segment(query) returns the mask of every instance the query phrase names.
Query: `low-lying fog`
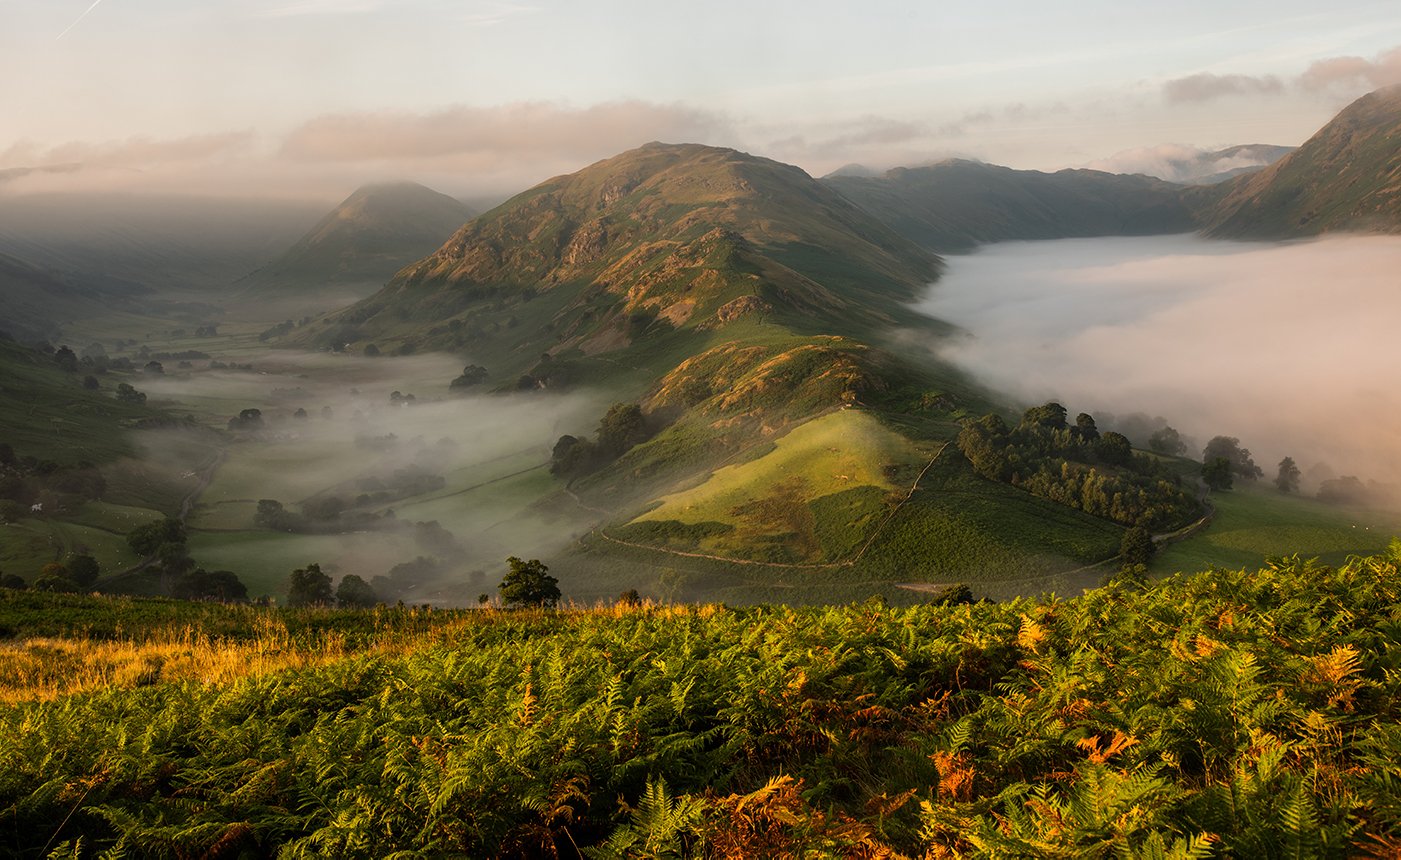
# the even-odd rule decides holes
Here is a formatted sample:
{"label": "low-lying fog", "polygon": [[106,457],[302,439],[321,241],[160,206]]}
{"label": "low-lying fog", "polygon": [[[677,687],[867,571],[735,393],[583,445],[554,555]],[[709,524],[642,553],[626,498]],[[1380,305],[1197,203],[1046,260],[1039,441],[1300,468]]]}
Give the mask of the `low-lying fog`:
{"label": "low-lying fog", "polygon": [[989,246],[972,255],[949,257],[947,272],[919,306],[922,311],[965,328],[967,335],[946,346],[945,355],[991,384],[1030,403],[1055,398],[1075,412],[1160,415],[1193,442],[1189,455],[1199,457],[1204,441],[1215,435],[1236,436],[1271,479],[1282,456],[1292,456],[1307,475],[1321,463],[1329,467],[1313,476],[1351,475],[1389,483],[1401,480],[1401,328],[1401,237],[1354,237],[1281,244],[1217,242],[1189,236],[1011,243]]}
{"label": "low-lying fog", "polygon": [[[609,401],[602,392],[488,394],[496,379],[465,393],[448,389],[466,362],[446,355],[370,359],[345,355],[269,351],[250,358],[254,369],[205,369],[205,360],[192,369],[142,377],[135,384],[153,400],[222,420],[248,409],[260,410],[259,422],[239,425],[190,523],[204,535],[191,543],[196,560],[208,567],[228,567],[254,582],[251,593],[277,592],[292,567],[319,561],[335,578],[352,572],[370,580],[420,556],[438,559],[433,569],[405,572],[384,596],[464,602],[479,590],[493,591],[506,555],[547,558],[576,538],[587,516],[572,509],[542,511],[530,506],[555,486],[545,470],[554,441],[564,433],[586,433],[595,428]],[[144,434],[148,463],[171,472],[168,439],[158,432]],[[280,525],[254,521],[260,499],[278,500],[287,510]],[[478,583],[463,577],[473,569],[487,573]],[[436,522],[440,528],[416,528],[420,522]],[[442,593],[433,584],[459,587]]]}

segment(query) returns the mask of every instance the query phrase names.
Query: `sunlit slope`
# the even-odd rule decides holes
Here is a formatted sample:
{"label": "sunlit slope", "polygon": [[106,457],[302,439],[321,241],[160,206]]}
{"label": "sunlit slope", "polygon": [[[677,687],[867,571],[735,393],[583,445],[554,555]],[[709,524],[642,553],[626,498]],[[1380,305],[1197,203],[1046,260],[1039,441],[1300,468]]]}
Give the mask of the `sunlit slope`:
{"label": "sunlit slope", "polygon": [[880,176],[831,175],[821,180],[907,239],[939,252],[961,251],[989,242],[1099,236],[1146,235],[1185,232],[1195,227],[1189,211],[1181,199],[1182,187],[1143,175],[1121,175],[1089,170],[1064,170],[1054,173],[1020,170],[961,159],[952,159],[922,167],[893,169]]}
{"label": "sunlit slope", "polygon": [[[495,389],[597,387],[641,404],[653,426],[652,437],[589,473],[561,476],[553,505],[587,513],[604,522],[604,533],[586,552],[705,554],[718,572],[732,560],[772,564],[849,565],[884,558],[874,575],[884,580],[912,575],[905,561],[920,558],[914,576],[996,573],[972,557],[978,528],[990,527],[988,563],[1023,576],[1069,570],[1114,554],[1119,528],[1087,517],[1051,515],[1056,528],[1022,527],[1027,504],[1044,516],[1049,506],[974,477],[963,490],[986,497],[988,511],[1009,505],[1017,534],[1003,534],[995,516],[949,521],[950,511],[915,504],[897,520],[892,515],[940,446],[957,432],[957,419],[993,407],[995,398],[929,352],[892,339],[898,329],[931,343],[949,328],[911,311],[909,304],[939,272],[939,259],[797,168],[726,149],[652,144],[543,184],[470,222],[436,253],[404,269],[377,295],[293,334],[297,342],[379,353],[451,349],[485,368]],[[946,526],[949,540],[908,546],[913,535]],[[700,593],[722,587],[724,573],[697,584]]]}
{"label": "sunlit slope", "polygon": [[249,295],[274,296],[289,292],[306,291],[332,284],[382,282],[404,266],[434,251],[474,214],[461,202],[413,182],[375,184],[360,188],[328,214],[283,255],[243,280]]}
{"label": "sunlit slope", "polygon": [[624,539],[724,556],[786,562],[836,562],[852,556],[898,501],[930,453],[918,450],[910,441],[882,426],[872,415],[846,409],[816,418],[778,439],[770,452],[750,461],[722,467],[699,486],[661,497],[659,505],[612,534]]}
{"label": "sunlit slope", "polygon": [[518,367],[546,352],[592,355],[619,352],[646,335],[718,327],[744,315],[771,315],[817,327],[844,319],[869,326],[888,324],[936,273],[938,262],[796,168],[734,151],[701,146],[653,144],[542,184],[470,222],[434,254],[404,269],[381,292],[320,324],[309,334],[321,343],[357,347],[470,348]]}
{"label": "sunlit slope", "polygon": [[1262,239],[1307,236],[1339,231],[1401,233],[1401,85],[1369,93],[1348,106],[1300,148],[1262,172],[1237,180],[1225,189],[1224,197],[1204,213],[1206,234],[1213,237]]}

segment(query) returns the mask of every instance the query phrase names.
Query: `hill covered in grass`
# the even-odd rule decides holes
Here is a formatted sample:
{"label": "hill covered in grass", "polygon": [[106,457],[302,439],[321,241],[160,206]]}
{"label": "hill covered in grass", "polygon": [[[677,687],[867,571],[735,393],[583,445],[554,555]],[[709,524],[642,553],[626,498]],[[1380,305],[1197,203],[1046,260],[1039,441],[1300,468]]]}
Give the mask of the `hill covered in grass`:
{"label": "hill covered in grass", "polygon": [[0,253],[0,303],[5,307],[0,322],[0,332],[29,341],[38,341],[57,337],[64,323],[108,315],[124,307],[133,307],[135,299],[148,291],[138,285],[116,281],[85,278],[42,268],[8,254]]}
{"label": "hill covered in grass", "polygon": [[[113,848],[143,856],[388,856],[400,851],[436,855],[641,857],[1388,856],[1401,844],[1397,652],[1401,544],[1387,553],[1331,568],[1289,557],[1256,571],[1213,570],[1144,587],[1127,579],[1076,598],[890,608],[878,602],[820,609],[653,606],[546,611],[276,610],[0,592],[0,620],[16,638],[0,655],[0,800],[10,851],[85,857]],[[85,634],[85,616],[103,623]]]}
{"label": "hill covered in grass", "polygon": [[1259,173],[1233,181],[1203,213],[1204,233],[1215,238],[1264,239],[1309,236],[1338,231],[1388,233],[1401,232],[1401,85],[1366,94],[1343,110],[1299,149]]}
{"label": "hill covered in grass", "polygon": [[474,215],[465,204],[411,181],[370,185],[359,188],[327,215],[281,256],[244,279],[246,293],[252,296],[275,297],[287,292],[309,291],[334,284],[383,282],[404,266],[433,251]]}
{"label": "hill covered in grass", "polygon": [[977,245],[997,241],[1164,234],[1190,231],[1195,226],[1189,209],[1183,204],[1181,186],[1147,176],[1114,174],[1091,170],[1063,170],[1053,173],[1014,169],[962,159],[951,159],[927,166],[893,169],[880,176],[831,175],[821,180],[910,241],[939,252],[967,251]]}

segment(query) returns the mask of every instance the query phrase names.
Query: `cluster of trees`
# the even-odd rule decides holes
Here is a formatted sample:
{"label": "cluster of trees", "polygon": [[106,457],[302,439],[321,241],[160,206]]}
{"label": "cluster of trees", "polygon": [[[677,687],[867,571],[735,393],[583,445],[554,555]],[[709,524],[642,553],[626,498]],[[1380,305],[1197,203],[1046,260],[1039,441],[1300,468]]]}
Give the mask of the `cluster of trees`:
{"label": "cluster of trees", "polygon": [[1018,424],[1011,428],[995,413],[965,424],[955,443],[980,476],[1017,486],[1043,498],[1130,526],[1141,526],[1149,530],[1174,526],[1197,517],[1201,507],[1195,498],[1181,487],[1178,477],[1151,456],[1135,454],[1128,439],[1118,432],[1100,432],[1092,415],[1080,413],[1071,424],[1065,406],[1051,402],[1027,410]]}
{"label": "cluster of trees", "polygon": [[72,466],[65,466],[51,460],[41,460],[31,456],[19,456],[8,443],[0,443],[0,521],[15,521],[32,513],[35,505],[50,510],[102,498],[107,488],[106,480],[92,463],[82,461]]}
{"label": "cluster of trees", "polygon": [[331,577],[322,571],[320,565],[313,563],[304,568],[294,570],[288,579],[287,596],[288,605],[295,607],[318,606],[338,606],[344,608],[370,608],[382,602],[374,589],[358,575],[350,574],[344,576],[334,588]]}
{"label": "cluster of trees", "polygon": [[85,553],[69,554],[64,562],[45,564],[31,585],[24,578],[12,573],[0,573],[0,587],[15,590],[33,589],[37,591],[60,593],[78,593],[90,589],[97,581],[101,574],[101,566],[95,558]]}
{"label": "cluster of trees", "polygon": [[462,373],[449,384],[450,389],[460,390],[484,384],[490,378],[486,368],[475,364],[468,364],[463,369]]}
{"label": "cluster of trees", "polygon": [[560,436],[553,448],[550,470],[553,475],[571,479],[592,473],[615,461],[634,446],[650,439],[658,431],[655,422],[636,404],[617,403],[610,408],[601,421],[594,441],[569,435]]}
{"label": "cluster of trees", "polygon": [[188,553],[186,529],[182,521],[172,516],[134,528],[127,536],[127,544],[137,554],[148,559],[161,578],[166,592],[174,597],[191,600],[240,601],[248,599],[247,589],[234,572],[223,570],[209,571],[197,565]]}

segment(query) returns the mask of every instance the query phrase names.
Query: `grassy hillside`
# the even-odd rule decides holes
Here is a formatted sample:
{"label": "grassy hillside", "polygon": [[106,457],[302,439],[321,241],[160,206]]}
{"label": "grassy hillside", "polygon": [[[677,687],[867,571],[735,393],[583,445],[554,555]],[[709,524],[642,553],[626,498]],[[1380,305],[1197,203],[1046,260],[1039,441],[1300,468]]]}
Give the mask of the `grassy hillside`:
{"label": "grassy hillside", "polygon": [[1262,172],[1236,180],[1203,213],[1206,234],[1213,237],[1261,239],[1308,236],[1337,231],[1401,233],[1401,85],[1369,93],[1348,106],[1301,147]]}
{"label": "grassy hillside", "polygon": [[461,202],[415,183],[401,182],[365,186],[355,191],[282,255],[242,281],[249,296],[276,297],[287,292],[311,292],[336,283],[381,284],[404,266],[434,251],[474,214]]}
{"label": "grassy hillside", "polygon": [[58,337],[64,323],[107,315],[135,306],[134,298],[147,291],[138,285],[107,279],[85,278],[43,269],[12,256],[0,252],[0,302],[5,307],[0,323],[0,331],[27,341],[37,341]]}
{"label": "grassy hillside", "polygon": [[1390,856],[1401,843],[1397,653],[1401,543],[1387,553],[1332,568],[1298,563],[1098,589],[1075,599],[892,609],[877,602],[824,609],[641,606],[540,612],[290,611],[0,592],[0,624],[17,639],[0,654],[0,812],[9,823],[7,848],[20,854],[89,857],[111,848],[142,856],[351,856],[848,857],[1294,857]]}
{"label": "grassy hillside", "polygon": [[822,182],[850,199],[910,241],[940,252],[962,251],[988,242],[1100,236],[1143,235],[1185,232],[1195,227],[1189,212],[1181,201],[1181,187],[1146,176],[1125,176],[1089,170],[1063,170],[1052,174],[1019,170],[955,158],[924,167],[894,169],[878,177],[832,175]]}

